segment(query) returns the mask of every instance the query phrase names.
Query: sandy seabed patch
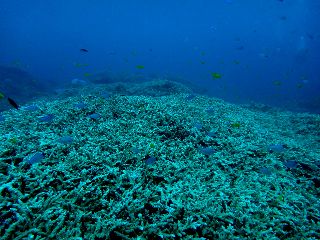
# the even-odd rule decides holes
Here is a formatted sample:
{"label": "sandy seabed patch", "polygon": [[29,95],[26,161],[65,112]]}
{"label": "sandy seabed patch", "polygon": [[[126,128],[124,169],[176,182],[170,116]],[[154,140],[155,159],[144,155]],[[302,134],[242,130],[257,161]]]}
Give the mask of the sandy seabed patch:
{"label": "sandy seabed patch", "polygon": [[[319,209],[320,125],[320,115],[303,114],[241,107],[217,99],[200,96],[190,98],[185,94],[157,97],[131,96],[111,96],[107,99],[90,94],[57,100],[34,102],[40,109],[28,110],[13,110],[3,113],[5,120],[0,123],[0,209],[0,239],[211,239],[320,239]],[[52,119],[40,118],[49,115]],[[74,105],[82,102],[81,107]]]}

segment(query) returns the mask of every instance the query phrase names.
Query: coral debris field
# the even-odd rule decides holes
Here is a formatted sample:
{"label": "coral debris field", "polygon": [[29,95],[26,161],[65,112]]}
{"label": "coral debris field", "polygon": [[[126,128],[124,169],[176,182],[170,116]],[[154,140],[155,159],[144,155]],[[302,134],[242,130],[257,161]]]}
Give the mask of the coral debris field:
{"label": "coral debris field", "polygon": [[258,108],[237,106],[214,98],[176,94],[164,96],[128,96],[113,94],[104,98],[93,92],[86,91],[78,95],[49,101],[43,99],[32,103],[38,107],[30,111],[26,108],[4,112],[0,127],[0,233],[1,239],[316,239],[320,237],[319,209],[320,125],[320,115],[286,112],[273,109],[262,110]]}

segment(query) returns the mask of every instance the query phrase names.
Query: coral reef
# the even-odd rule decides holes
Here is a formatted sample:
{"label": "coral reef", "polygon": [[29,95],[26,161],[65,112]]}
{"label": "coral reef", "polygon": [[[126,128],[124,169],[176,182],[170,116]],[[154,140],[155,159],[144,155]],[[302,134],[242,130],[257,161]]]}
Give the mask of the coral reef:
{"label": "coral reef", "polygon": [[[155,94],[148,96],[127,96],[112,94],[107,98],[102,98],[98,93],[110,90],[110,86],[102,85],[85,89],[77,95],[50,101],[40,100],[33,103],[40,108],[34,111],[12,110],[3,113],[5,120],[0,123],[0,215],[0,239],[317,239],[320,235],[319,211],[320,121],[319,115],[301,114],[288,112],[252,110],[227,103],[218,99],[199,96],[188,99],[188,92],[164,96]],[[23,159],[36,153],[42,153],[44,158],[34,162]],[[285,145],[283,151],[268,151],[269,145]],[[56,116],[49,122],[37,120],[47,113]],[[155,85],[142,86],[149,92],[156,93]],[[61,138],[68,136],[73,140],[62,145]],[[286,163],[295,160],[295,168],[287,168]],[[88,116],[98,112],[101,116],[95,120]],[[84,108],[75,108],[76,103],[83,103]],[[235,128],[232,123],[239,123]],[[164,82],[163,88],[168,89]]]}

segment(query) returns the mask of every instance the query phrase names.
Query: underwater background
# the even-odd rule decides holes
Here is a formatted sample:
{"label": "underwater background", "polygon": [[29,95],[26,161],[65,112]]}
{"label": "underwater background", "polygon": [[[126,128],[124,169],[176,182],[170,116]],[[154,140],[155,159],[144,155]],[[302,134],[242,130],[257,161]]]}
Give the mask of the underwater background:
{"label": "underwater background", "polygon": [[[51,2],[35,1],[30,2],[14,0],[1,2],[0,41],[0,65],[21,68],[31,74],[38,84],[44,84],[45,90],[50,91],[69,83],[74,79],[94,80],[94,75],[101,72],[111,75],[126,76],[130,82],[130,76],[137,76],[144,79],[157,78],[177,79],[190,82],[202,89],[204,94],[221,98],[237,103],[247,103],[252,101],[302,111],[319,112],[319,94],[320,84],[318,63],[320,62],[319,2],[314,0],[272,1],[257,0],[253,1],[222,0],[212,1],[205,0],[199,1],[182,0],[174,1],[99,1],[55,1]],[[218,73],[219,79],[211,73]],[[81,52],[82,47],[89,52]],[[3,73],[2,78],[9,78]]]}
{"label": "underwater background", "polygon": [[218,239],[306,239],[311,240],[320,239],[320,33],[320,2],[315,0],[198,0],[154,1],[92,0],[44,1],[0,0],[0,240],[41,240],[54,239],[83,240],[122,239],[126,240],[181,239],[205,240]]}

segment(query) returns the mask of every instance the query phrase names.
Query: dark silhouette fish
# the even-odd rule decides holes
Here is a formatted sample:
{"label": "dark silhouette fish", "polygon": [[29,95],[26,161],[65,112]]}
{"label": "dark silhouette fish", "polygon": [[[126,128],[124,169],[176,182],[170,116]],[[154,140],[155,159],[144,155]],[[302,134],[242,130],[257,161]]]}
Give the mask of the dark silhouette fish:
{"label": "dark silhouette fish", "polygon": [[83,52],[88,52],[88,50],[84,48],[81,48],[80,51]]}
{"label": "dark silhouette fish", "polygon": [[10,105],[17,109],[19,109],[19,105],[12,99],[8,97],[7,99]]}
{"label": "dark silhouette fish", "polygon": [[236,47],[236,50],[243,50],[244,48],[245,47],[241,45],[241,46]]}

